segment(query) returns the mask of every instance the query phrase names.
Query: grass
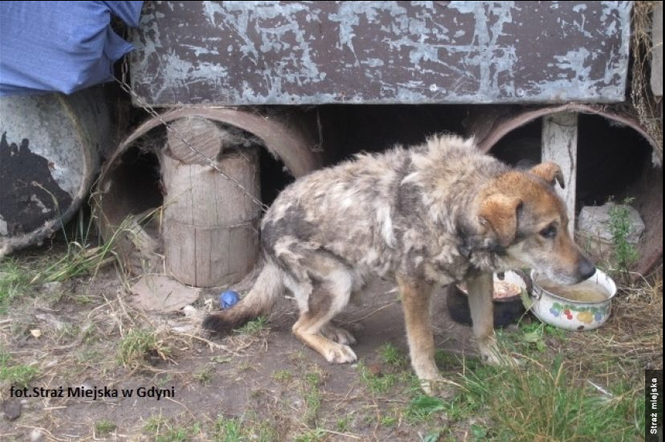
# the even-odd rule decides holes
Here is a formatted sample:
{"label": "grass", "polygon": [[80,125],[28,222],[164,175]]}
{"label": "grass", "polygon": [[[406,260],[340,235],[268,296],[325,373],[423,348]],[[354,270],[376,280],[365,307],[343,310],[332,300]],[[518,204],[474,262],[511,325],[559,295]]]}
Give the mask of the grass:
{"label": "grass", "polygon": [[489,435],[488,433],[488,429],[482,425],[472,424],[470,427],[470,431],[472,439],[472,440],[477,441],[482,441],[487,440]]}
{"label": "grass", "polygon": [[458,356],[445,351],[440,349],[435,349],[435,362],[440,371],[444,371],[457,370],[462,367],[463,363]]}
{"label": "grass", "polygon": [[104,245],[96,247],[89,247],[75,242],[67,244],[67,254],[51,263],[34,275],[30,282],[32,284],[41,284],[55,282],[62,282],[72,278],[89,274],[95,275],[102,266],[114,262],[116,259],[112,252],[112,243],[108,243]]}
{"label": "grass", "polygon": [[295,438],[295,442],[318,442],[324,440],[326,434],[324,430],[317,428],[315,428],[304,433],[300,435]]}
{"label": "grass", "polygon": [[204,432],[201,424],[197,422],[192,423],[188,425],[181,425],[175,422],[175,419],[166,419],[160,414],[149,418],[143,426],[143,433],[150,436],[150,440],[157,442],[183,442],[193,440]]}
{"label": "grass", "polygon": [[8,258],[0,262],[0,314],[6,314],[9,306],[14,299],[25,293],[30,284],[31,275],[28,269],[24,267],[18,259],[12,258]]}
{"label": "grass", "polygon": [[204,386],[208,386],[212,382],[212,378],[215,371],[214,367],[210,365],[206,365],[198,370],[194,374],[194,379],[199,383]]}
{"label": "grass", "polygon": [[351,418],[348,416],[344,416],[344,417],[337,420],[335,427],[338,432],[346,432],[348,429],[350,424]]}
{"label": "grass", "polygon": [[382,416],[380,419],[380,424],[385,427],[393,427],[397,424],[398,420],[397,417],[388,415],[389,416]]}
{"label": "grass", "polygon": [[310,424],[315,424],[321,404],[322,397],[320,388],[319,387],[322,382],[322,378],[320,373],[315,371],[315,372],[306,373],[304,379],[304,391],[303,391],[306,408],[304,416],[304,421]]}
{"label": "grass", "polygon": [[117,360],[120,365],[133,369],[143,366],[149,362],[150,358],[158,357],[164,360],[166,360],[170,350],[157,336],[155,332],[151,330],[141,329],[132,329],[121,339],[118,345],[118,353]]}
{"label": "grass", "polygon": [[622,205],[616,205],[610,209],[609,213],[610,219],[610,228],[612,235],[614,248],[614,252],[617,263],[618,269],[623,272],[628,272],[632,265],[638,260],[639,256],[637,249],[632,243],[628,242],[628,238],[632,233],[632,226],[630,220],[630,212],[628,206],[633,200],[633,198],[628,198],[624,200]]}
{"label": "grass", "polygon": [[105,242],[101,242],[93,233],[93,217],[86,218],[84,211],[80,209],[78,218],[74,226],[74,233],[69,235],[64,225],[61,230],[66,246],[66,250],[62,257],[53,260],[35,273],[29,283],[34,284],[40,284],[65,281],[75,277],[91,274],[95,276],[100,268],[118,260],[113,249],[121,234],[126,233],[125,222],[114,235]]}
{"label": "grass", "polygon": [[368,366],[364,361],[360,361],[357,365],[357,370],[361,381],[370,392],[374,394],[384,394],[388,392],[393,388],[400,384],[405,384],[410,387],[419,386],[419,383],[411,371],[408,359],[400,350],[391,343],[386,343],[377,349],[378,354],[382,364],[375,364]]}
{"label": "grass", "polygon": [[83,350],[76,355],[76,359],[78,363],[85,364],[96,363],[105,356],[100,350],[96,349],[90,349],[88,348]]}
{"label": "grass", "polygon": [[361,381],[367,388],[371,392],[375,394],[382,394],[386,393],[399,382],[399,377],[396,373],[376,374],[371,371],[366,364],[361,361],[357,364],[357,368]]}
{"label": "grass", "polygon": [[250,321],[240,328],[236,330],[237,334],[255,336],[268,328],[267,318],[261,316],[254,320]]}
{"label": "grass", "polygon": [[115,431],[117,427],[115,423],[107,419],[103,419],[95,423],[95,432],[98,437],[103,437],[108,435]]}
{"label": "grass", "polygon": [[519,342],[521,351],[528,354],[534,351],[541,352],[545,352],[548,348],[546,341],[547,338],[555,339],[560,341],[566,339],[566,331],[536,321],[529,324],[520,324],[519,333],[512,336]]}
{"label": "grass", "polygon": [[210,358],[210,361],[215,364],[223,364],[231,362],[232,360],[231,358],[222,356],[214,356]]}
{"label": "grass", "polygon": [[214,424],[213,435],[213,440],[221,442],[237,442],[243,440],[242,421],[236,418],[230,419],[225,418],[220,415]]}
{"label": "grass", "polygon": [[275,381],[282,383],[288,383],[293,377],[293,373],[287,370],[280,370],[273,372],[272,376]]}
{"label": "grass", "polygon": [[[610,329],[584,334],[574,334],[537,322],[526,321],[515,332],[503,331],[499,333],[500,344],[507,350],[520,353],[524,366],[503,368],[482,365],[473,359],[462,360],[439,351],[436,356],[438,367],[451,371],[452,380],[461,385],[457,396],[450,401],[418,394],[404,408],[404,416],[411,425],[424,426],[443,418],[447,422],[446,433],[458,429],[458,434],[453,434],[450,439],[516,441],[547,440],[567,441],[596,440],[602,435],[603,440],[634,440],[644,433],[644,400],[642,394],[641,364],[631,369],[633,363],[620,357],[619,352],[625,352],[626,344],[610,336],[597,343],[600,333],[614,334]],[[579,345],[580,350],[594,348],[593,356],[574,352]],[[641,345],[641,341],[630,344],[629,348]],[[662,350],[662,333],[659,342]],[[564,357],[571,363],[563,363]]]}
{"label": "grass", "polygon": [[438,442],[440,439],[441,435],[441,431],[435,431],[430,433],[429,433],[421,439],[422,441],[423,442]]}
{"label": "grass", "polygon": [[236,418],[232,419],[228,419],[223,416],[219,416],[215,422],[213,430],[213,440],[221,442],[234,442],[243,440],[242,437],[242,421]]}
{"label": "grass", "polygon": [[270,442],[279,440],[275,430],[270,423],[264,420],[262,422],[255,418],[252,422],[244,416],[239,418],[227,418],[219,415],[213,425],[209,439],[218,442],[236,442],[247,441]]}
{"label": "grass", "polygon": [[396,367],[400,367],[404,366],[408,364],[407,358],[400,352],[400,350],[391,343],[386,343],[381,347],[379,348],[379,352],[382,362],[388,365]]}
{"label": "grass", "polygon": [[444,400],[440,398],[420,394],[410,402],[406,410],[406,415],[409,420],[413,422],[420,422],[428,420],[432,415],[438,412],[442,412],[446,410],[446,406]]}
{"label": "grass", "polygon": [[10,354],[1,347],[0,348],[0,382],[6,382],[10,385],[21,388],[26,388],[34,378],[38,376],[39,370],[35,367],[29,365],[12,363],[12,358]]}
{"label": "grass", "polygon": [[[79,211],[79,216],[74,225],[74,234],[68,234],[67,229],[62,225],[61,232],[65,247],[63,253],[53,254],[43,254],[38,258],[31,257],[13,258],[4,258],[0,263],[0,315],[7,313],[7,309],[14,300],[31,292],[31,288],[51,283],[60,283],[70,279],[89,274],[96,275],[100,268],[118,260],[113,250],[120,233],[124,232],[123,228],[119,229],[118,233],[105,242],[95,245],[98,241],[92,234],[92,218],[84,219],[83,211]],[[85,304],[90,302],[89,298],[84,295],[76,299],[77,303]]]}
{"label": "grass", "polygon": [[602,394],[588,384],[572,366],[565,366],[559,356],[548,366],[535,363],[516,369],[500,369],[487,367],[465,372],[462,376],[463,391],[451,404],[441,403],[428,399],[412,405],[412,413],[417,417],[443,411],[450,417],[459,419],[471,416],[483,416],[491,422],[489,435],[491,439],[523,441],[542,440],[572,441],[577,440],[595,440],[601,434],[604,440],[631,440],[643,427],[643,401],[639,388],[634,390],[622,385],[615,387],[611,396]]}
{"label": "grass", "polygon": [[[505,329],[499,329],[495,331],[500,345],[504,353],[516,353],[536,358],[540,358],[546,352],[551,348],[552,344],[561,345],[571,336],[570,332],[548,325],[544,324],[537,320],[527,320],[519,323],[516,331],[509,331]],[[477,361],[472,359],[465,362],[469,364],[477,364]],[[455,367],[455,364],[448,362],[449,366]],[[457,366],[461,366],[461,363],[458,359]]]}

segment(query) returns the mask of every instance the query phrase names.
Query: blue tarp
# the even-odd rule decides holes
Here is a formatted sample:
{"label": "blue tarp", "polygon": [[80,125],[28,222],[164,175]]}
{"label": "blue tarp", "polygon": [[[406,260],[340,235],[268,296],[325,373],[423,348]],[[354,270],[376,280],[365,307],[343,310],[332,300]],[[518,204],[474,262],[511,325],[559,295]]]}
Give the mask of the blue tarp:
{"label": "blue tarp", "polygon": [[132,28],[138,26],[143,1],[1,1],[0,6],[0,96],[35,93],[60,92],[67,94],[96,84],[113,81],[113,63],[134,48],[113,31],[110,26],[111,16],[116,16]]}

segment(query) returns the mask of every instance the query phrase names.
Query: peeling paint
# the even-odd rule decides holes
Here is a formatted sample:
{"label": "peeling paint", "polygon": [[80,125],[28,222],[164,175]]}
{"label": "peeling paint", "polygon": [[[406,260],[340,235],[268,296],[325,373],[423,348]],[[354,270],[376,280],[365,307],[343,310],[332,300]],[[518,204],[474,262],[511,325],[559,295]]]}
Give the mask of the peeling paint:
{"label": "peeling paint", "polygon": [[80,187],[82,178],[86,173],[85,162],[78,145],[76,130],[62,105],[55,96],[20,96],[3,98],[0,102],[0,112],[2,116],[2,132],[10,143],[21,145],[22,140],[29,138],[30,151],[37,157],[42,157],[52,165],[48,171],[59,187],[70,195],[75,195]]}
{"label": "peeling paint", "polygon": [[393,103],[485,103],[582,101],[591,102],[624,101],[628,59],[629,18],[632,2],[534,2],[527,5],[521,2],[300,2],[244,2],[151,2],[145,9],[140,29],[133,38],[138,51],[132,57],[132,82],[139,95],[150,104],[168,106],[203,103],[240,105],[257,104]]}

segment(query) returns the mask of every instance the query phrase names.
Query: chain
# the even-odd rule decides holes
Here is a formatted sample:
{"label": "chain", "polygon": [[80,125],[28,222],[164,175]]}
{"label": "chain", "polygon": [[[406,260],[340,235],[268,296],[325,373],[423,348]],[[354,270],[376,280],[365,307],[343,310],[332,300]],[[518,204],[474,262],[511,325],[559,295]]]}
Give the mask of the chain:
{"label": "chain", "polygon": [[[129,65],[127,55],[123,61],[121,67],[121,79],[114,79],[124,91],[132,96],[137,103],[150,115],[162,123],[168,132],[174,135],[190,149],[193,154],[221,175],[225,179],[230,182],[255,204],[264,212],[268,210],[268,206],[254,196],[241,184],[221,170],[216,160],[209,157],[202,153],[195,147],[176,129],[171,124],[167,123],[157,111],[137,94],[129,84],[127,80]],[[249,159],[240,151],[240,155],[249,162]]]}

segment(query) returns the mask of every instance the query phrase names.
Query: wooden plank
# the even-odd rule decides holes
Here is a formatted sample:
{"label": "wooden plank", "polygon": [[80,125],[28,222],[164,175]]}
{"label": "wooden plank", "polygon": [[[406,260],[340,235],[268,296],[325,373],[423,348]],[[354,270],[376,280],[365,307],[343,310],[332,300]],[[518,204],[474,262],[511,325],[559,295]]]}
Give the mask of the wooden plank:
{"label": "wooden plank", "polygon": [[[196,231],[187,225],[172,219],[164,221],[164,249],[166,269],[168,274],[184,284],[195,285],[196,281],[196,276],[194,263],[196,258]],[[178,238],[178,241],[170,240],[166,240],[169,238]]]}
{"label": "wooden plank", "polygon": [[235,281],[239,280],[251,271],[258,259],[259,255],[259,234],[258,236],[259,223],[258,218],[251,222],[235,226],[229,229],[229,250],[233,251],[228,261],[229,278]]}
{"label": "wooden plank", "polygon": [[222,228],[193,228],[196,232],[196,243],[197,251],[195,259],[192,263],[195,269],[195,273],[196,277],[193,285],[200,287],[208,287],[221,285],[227,282],[226,277],[229,273],[229,263],[235,259],[242,259],[242,257],[235,257],[233,252],[230,248],[229,235],[228,229]]}
{"label": "wooden plank", "polygon": [[560,112],[543,117],[542,136],[542,161],[553,161],[561,167],[565,180],[565,190],[556,185],[558,195],[562,197],[566,204],[569,221],[569,232],[574,236],[575,224],[575,215],[577,167],[578,114],[574,112]]}

